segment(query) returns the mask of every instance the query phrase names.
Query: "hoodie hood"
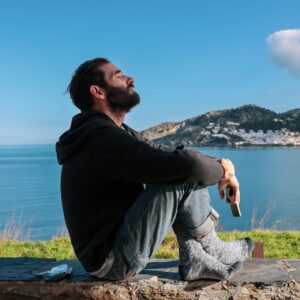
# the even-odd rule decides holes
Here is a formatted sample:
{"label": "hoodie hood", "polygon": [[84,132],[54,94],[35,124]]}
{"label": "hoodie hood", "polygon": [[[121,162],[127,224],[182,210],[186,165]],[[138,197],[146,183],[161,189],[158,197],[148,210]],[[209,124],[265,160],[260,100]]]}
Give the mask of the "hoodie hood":
{"label": "hoodie hood", "polygon": [[105,114],[101,112],[93,110],[89,110],[89,111],[75,115],[72,119],[70,129],[65,132],[60,136],[59,140],[56,144],[56,150],[58,162],[60,164],[62,164],[77,152],[82,145],[87,142],[95,130],[109,126],[117,126],[112,119]]}

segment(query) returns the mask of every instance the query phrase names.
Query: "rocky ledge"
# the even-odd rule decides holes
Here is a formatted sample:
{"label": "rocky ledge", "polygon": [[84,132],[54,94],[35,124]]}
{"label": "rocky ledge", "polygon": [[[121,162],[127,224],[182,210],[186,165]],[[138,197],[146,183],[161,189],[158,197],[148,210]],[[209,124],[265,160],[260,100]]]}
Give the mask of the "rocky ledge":
{"label": "rocky ledge", "polygon": [[[244,267],[229,281],[219,281],[203,280],[191,282],[180,281],[177,271],[178,260],[152,260],[141,274],[130,279],[116,282],[103,281],[88,275],[77,260],[63,260],[32,258],[0,258],[0,299],[77,299],[207,299],[300,299],[300,260],[296,259],[277,260],[273,259],[249,259],[244,263]],[[72,274],[56,282],[46,281],[36,275],[60,264],[68,264],[73,270]]]}

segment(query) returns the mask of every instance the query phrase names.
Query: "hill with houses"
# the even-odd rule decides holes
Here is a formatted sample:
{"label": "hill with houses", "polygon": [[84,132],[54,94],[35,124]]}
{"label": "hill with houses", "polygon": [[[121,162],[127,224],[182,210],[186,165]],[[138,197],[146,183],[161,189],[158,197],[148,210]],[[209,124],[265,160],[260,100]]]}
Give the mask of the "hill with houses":
{"label": "hill with houses", "polygon": [[213,111],[178,122],[166,122],[142,131],[141,133],[144,138],[159,143],[170,145],[174,145],[183,144],[196,147],[199,146],[246,146],[257,145],[300,146],[300,109],[295,109],[282,113],[277,113],[268,109],[251,104],[232,109],[228,109]]}

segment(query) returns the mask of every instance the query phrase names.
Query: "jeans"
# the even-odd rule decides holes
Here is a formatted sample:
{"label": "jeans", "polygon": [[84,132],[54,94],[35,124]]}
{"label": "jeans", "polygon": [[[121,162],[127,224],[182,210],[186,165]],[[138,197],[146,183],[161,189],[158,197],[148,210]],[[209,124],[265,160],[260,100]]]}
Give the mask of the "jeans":
{"label": "jeans", "polygon": [[211,223],[207,221],[212,209],[211,204],[211,200],[207,189],[195,184],[185,184],[175,185],[147,185],[146,189],[141,193],[125,215],[123,222],[117,234],[113,250],[114,259],[112,267],[108,273],[104,276],[104,279],[113,280],[118,280],[130,277],[142,271],[145,267],[149,260],[171,228],[174,222],[181,222],[190,236],[195,237],[208,231],[208,226],[211,230]]}

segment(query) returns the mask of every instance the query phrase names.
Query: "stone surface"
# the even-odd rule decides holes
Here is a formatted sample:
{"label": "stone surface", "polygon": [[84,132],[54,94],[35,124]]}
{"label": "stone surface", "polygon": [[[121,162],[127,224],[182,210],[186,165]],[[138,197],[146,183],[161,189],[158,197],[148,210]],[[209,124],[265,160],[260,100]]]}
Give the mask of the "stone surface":
{"label": "stone surface", "polygon": [[46,270],[51,264],[56,262],[56,259],[52,259],[44,258],[46,259],[21,257],[19,258],[0,258],[0,281],[11,280],[19,280],[30,281],[37,280],[35,273],[35,270]]}
{"label": "stone surface", "polygon": [[[0,281],[16,280],[25,281],[38,281],[42,279],[37,274],[49,270],[53,267],[62,264],[67,264],[74,269],[72,274],[64,279],[65,282],[95,282],[100,280],[87,274],[78,260],[59,260],[43,258],[0,258]],[[293,279],[300,283],[300,260],[249,259],[244,262],[244,266],[231,278],[230,282],[241,283],[258,283],[289,282]],[[180,280],[178,272],[178,260],[170,260],[152,259],[141,273],[130,280],[148,279],[154,276],[158,277],[162,280]]]}
{"label": "stone surface", "polygon": [[293,279],[299,283],[300,283],[300,260],[298,259],[286,259],[284,260],[283,260],[287,267],[289,274]]}
{"label": "stone surface", "polygon": [[[249,259],[245,262],[244,267],[229,281],[219,281],[203,280],[191,282],[179,281],[177,270],[178,260],[152,260],[141,274],[128,280],[114,282],[104,281],[88,275],[77,260],[64,260],[56,261],[52,259],[26,258],[0,258],[0,300],[5,299],[63,299],[84,299],[192,299],[258,299],[300,299],[299,275],[300,265],[300,260]],[[74,268],[72,275],[57,282],[47,282],[36,276],[39,272],[50,270],[53,266],[65,263]]]}
{"label": "stone surface", "polygon": [[243,268],[236,273],[230,280],[234,282],[255,283],[261,283],[259,282],[267,283],[271,283],[290,282],[291,279],[286,269],[284,264],[279,260],[271,259],[252,259],[244,262]]}
{"label": "stone surface", "polygon": [[148,263],[146,267],[141,273],[142,274],[146,274],[159,277],[161,279],[174,280],[178,280],[179,282],[180,278],[178,272],[178,260],[171,260],[165,259],[163,260],[159,259],[152,259],[150,263]]}

